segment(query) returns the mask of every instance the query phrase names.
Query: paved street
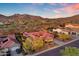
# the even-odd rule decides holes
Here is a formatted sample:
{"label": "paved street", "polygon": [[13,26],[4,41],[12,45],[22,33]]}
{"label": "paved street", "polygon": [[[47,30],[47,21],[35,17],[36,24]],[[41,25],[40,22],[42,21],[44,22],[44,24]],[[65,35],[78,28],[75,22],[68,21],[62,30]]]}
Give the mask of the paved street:
{"label": "paved street", "polygon": [[[79,49],[79,40],[78,40],[75,41],[70,43],[66,45],[60,47],[46,52],[38,55],[39,56],[60,56],[60,50],[67,46],[78,47]],[[78,36],[77,40],[78,38],[79,38]]]}

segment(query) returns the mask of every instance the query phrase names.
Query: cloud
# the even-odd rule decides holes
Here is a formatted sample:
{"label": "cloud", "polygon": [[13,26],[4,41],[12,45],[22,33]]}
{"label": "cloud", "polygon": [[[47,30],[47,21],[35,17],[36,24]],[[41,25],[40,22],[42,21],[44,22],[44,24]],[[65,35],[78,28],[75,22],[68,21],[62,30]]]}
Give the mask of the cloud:
{"label": "cloud", "polygon": [[[34,15],[39,15],[44,17],[49,17],[49,18],[59,18],[59,17],[71,16],[74,15],[74,14],[79,13],[79,3],[48,3],[46,6],[44,5],[45,3],[32,3],[32,5],[29,5],[28,7],[23,7],[29,11],[31,11],[26,13],[34,14]],[[40,7],[40,6],[45,6],[45,7],[42,8],[42,9],[40,9],[38,7]],[[51,7],[46,7],[47,5],[50,6],[51,5]],[[56,6],[59,6],[59,7],[55,8]],[[59,8],[59,7],[61,7]],[[40,11],[38,12],[38,11]],[[48,4],[49,4],[49,5]],[[55,5],[56,5],[56,6]],[[54,7],[53,6],[54,6]]]}
{"label": "cloud", "polygon": [[56,4],[63,6],[63,7],[66,6],[72,5],[74,3],[47,3],[50,5],[58,5]]}
{"label": "cloud", "polygon": [[[61,8],[56,8],[55,10],[54,8],[42,8],[45,10],[44,12],[46,12],[47,14],[51,14],[51,15],[48,16],[48,15],[47,16],[45,15],[46,17],[52,17],[53,16],[53,18],[65,17],[65,16],[71,16],[77,13],[79,13],[79,3],[48,3],[50,5],[54,6],[54,5],[60,5],[60,6],[63,6]],[[33,3],[33,5],[43,5],[44,3],[39,3],[39,4],[36,3]],[[50,13],[50,12],[52,12]],[[52,14],[51,13],[52,13]]]}
{"label": "cloud", "polygon": [[52,17],[54,18],[59,18],[64,16],[61,14],[57,14]]}
{"label": "cloud", "polygon": [[74,5],[66,6],[67,7],[57,9],[55,12],[62,13],[60,12],[69,13],[74,13],[79,10],[79,4],[72,4]]}
{"label": "cloud", "polygon": [[[76,3],[73,4],[68,6],[66,6],[62,8],[58,8],[55,10],[52,11],[56,13],[55,14],[54,16],[56,17],[60,17],[64,16],[62,17],[67,16],[71,16],[79,13],[79,3],[74,4]],[[62,3],[62,5],[63,5],[63,4]]]}

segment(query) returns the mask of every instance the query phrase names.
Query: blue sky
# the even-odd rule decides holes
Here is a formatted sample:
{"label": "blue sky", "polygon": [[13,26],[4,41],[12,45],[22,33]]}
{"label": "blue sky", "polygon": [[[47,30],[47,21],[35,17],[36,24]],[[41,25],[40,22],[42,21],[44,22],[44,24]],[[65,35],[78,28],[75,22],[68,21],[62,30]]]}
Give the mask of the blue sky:
{"label": "blue sky", "polygon": [[[34,3],[0,3],[0,14],[2,14],[8,16],[15,14],[27,14],[39,16],[47,18],[56,18],[70,16],[76,14],[78,14],[79,11],[78,10],[79,4],[70,4],[66,3],[68,4],[64,3],[59,4],[61,3],[38,3],[40,4]],[[74,8],[78,9],[76,10],[72,9]],[[76,5],[76,6],[75,7],[75,5]]]}

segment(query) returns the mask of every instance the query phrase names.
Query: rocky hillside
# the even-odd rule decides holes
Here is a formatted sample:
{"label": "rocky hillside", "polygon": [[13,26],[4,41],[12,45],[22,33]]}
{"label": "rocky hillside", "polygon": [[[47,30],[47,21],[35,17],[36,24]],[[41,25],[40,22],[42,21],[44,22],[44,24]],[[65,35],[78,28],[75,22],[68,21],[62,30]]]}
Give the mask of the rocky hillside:
{"label": "rocky hillside", "polygon": [[0,22],[4,23],[3,27],[1,24],[0,27],[0,28],[1,33],[3,29],[3,32],[14,32],[12,33],[16,32],[20,31],[18,32],[25,31],[38,31],[42,29],[42,28],[45,29],[49,27],[57,28],[58,27],[63,26],[67,23],[72,23],[79,24],[79,15],[76,15],[71,17],[61,18],[53,19],[43,18],[39,16],[36,16],[24,14],[13,14],[15,15],[8,16],[0,15]]}

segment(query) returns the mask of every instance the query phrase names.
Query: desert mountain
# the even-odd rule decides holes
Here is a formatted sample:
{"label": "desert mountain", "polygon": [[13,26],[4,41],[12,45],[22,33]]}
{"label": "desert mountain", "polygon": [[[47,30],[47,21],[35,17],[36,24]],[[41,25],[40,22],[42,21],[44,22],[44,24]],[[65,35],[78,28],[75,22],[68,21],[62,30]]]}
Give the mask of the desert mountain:
{"label": "desert mountain", "polygon": [[0,14],[0,22],[11,21],[15,21],[20,20],[18,21],[23,20],[42,20],[53,21],[57,21],[61,22],[61,19],[63,23],[64,21],[67,22],[71,22],[76,23],[74,22],[79,23],[79,15],[71,16],[72,17],[59,18],[55,19],[57,18],[53,19],[45,18],[38,16],[29,15],[25,14],[16,14],[9,16],[5,16]]}
{"label": "desert mountain", "polygon": [[5,16],[0,14],[0,22],[2,22],[6,25],[1,26],[3,25],[0,25],[0,31],[4,33],[4,35],[7,31],[7,33],[10,32],[12,33],[20,31],[19,32],[26,31],[30,32],[28,31],[38,31],[42,29],[42,28],[45,29],[51,27],[56,28],[62,26],[67,23],[70,23],[79,24],[79,15],[71,16],[72,17],[58,18],[52,19],[40,17],[41,16],[36,16],[24,14],[16,14],[9,16]]}

